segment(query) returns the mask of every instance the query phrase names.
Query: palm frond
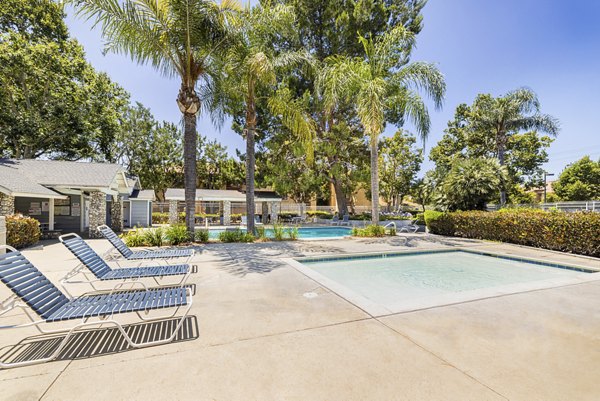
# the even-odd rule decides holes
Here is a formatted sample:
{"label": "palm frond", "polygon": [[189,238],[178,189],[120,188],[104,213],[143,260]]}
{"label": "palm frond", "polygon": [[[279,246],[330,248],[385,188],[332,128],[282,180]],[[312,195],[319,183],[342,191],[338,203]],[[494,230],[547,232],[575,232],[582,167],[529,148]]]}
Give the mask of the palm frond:
{"label": "palm frond", "polygon": [[391,77],[393,82],[398,82],[400,86],[422,90],[431,97],[434,102],[436,109],[441,109],[446,90],[446,86],[443,74],[439,70],[433,63],[415,62],[407,65]]}
{"label": "palm frond", "polygon": [[557,118],[550,115],[537,113],[532,116],[525,117],[512,120],[508,126],[508,129],[512,131],[531,130],[535,130],[543,132],[556,137],[560,131],[560,124]]}
{"label": "palm frond", "polygon": [[423,100],[416,92],[406,89],[405,90],[390,98],[388,102],[392,103],[389,107],[395,109],[398,114],[408,117],[415,127],[418,134],[425,140],[429,134],[430,128],[430,119],[428,110]]}
{"label": "palm frond", "polygon": [[365,82],[357,94],[357,111],[362,124],[370,138],[372,143],[377,143],[378,139],[378,135],[382,132],[385,126],[386,91],[386,82],[382,79],[376,79]]}
{"label": "palm frond", "polygon": [[273,114],[279,116],[284,126],[291,131],[294,136],[300,140],[306,152],[307,157],[307,161],[310,165],[314,160],[314,147],[313,143],[316,136],[316,123],[311,117],[302,100],[294,98],[291,91],[286,86],[276,91],[275,95],[268,98],[268,107]]}

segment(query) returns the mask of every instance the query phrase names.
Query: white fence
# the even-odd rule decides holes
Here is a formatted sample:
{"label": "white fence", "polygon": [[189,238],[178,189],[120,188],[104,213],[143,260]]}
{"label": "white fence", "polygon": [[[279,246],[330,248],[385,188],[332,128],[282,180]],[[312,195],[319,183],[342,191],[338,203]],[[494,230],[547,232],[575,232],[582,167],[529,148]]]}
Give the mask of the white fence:
{"label": "white fence", "polygon": [[[581,201],[565,202],[549,203],[531,204],[509,205],[511,207],[519,207],[540,209],[545,210],[554,209],[562,211],[591,211],[600,212],[600,201],[596,200],[596,201],[589,200],[591,201]],[[497,205],[487,205],[487,209],[491,211],[497,210],[500,207]]]}

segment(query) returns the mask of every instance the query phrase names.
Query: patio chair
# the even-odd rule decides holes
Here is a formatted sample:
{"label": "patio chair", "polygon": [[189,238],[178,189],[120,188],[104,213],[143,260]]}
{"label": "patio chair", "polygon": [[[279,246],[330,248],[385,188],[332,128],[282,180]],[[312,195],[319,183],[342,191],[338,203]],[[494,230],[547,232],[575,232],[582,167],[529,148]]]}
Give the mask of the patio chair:
{"label": "patio chair", "polygon": [[336,214],[335,214],[330,222],[330,225],[338,225],[340,223],[339,216]]}
{"label": "patio chair", "polygon": [[298,216],[292,217],[291,222],[293,224],[302,224],[307,222],[307,216],[305,215],[303,216]]}
{"label": "patio chair", "polygon": [[345,214],[343,217],[343,218],[339,223],[338,225],[343,226],[341,225],[346,225],[350,226],[349,214]]}
{"label": "patio chair", "polygon": [[[120,291],[115,288],[112,292],[96,293],[73,298],[65,295],[55,286],[15,248],[3,245],[0,250],[9,251],[0,255],[0,279],[14,294],[0,304],[0,316],[16,309],[22,309],[31,322],[0,327],[2,329],[34,327],[42,334],[67,332],[66,336],[62,339],[51,355],[33,360],[10,362],[0,361],[0,368],[11,368],[45,362],[55,359],[66,346],[70,337],[78,330],[92,326],[112,325],[117,328],[131,347],[139,348],[169,343],[174,339],[186,318],[192,305],[192,296],[190,287],[155,288],[131,291]],[[116,315],[123,313],[136,313],[140,320],[149,321],[171,318],[184,306],[188,306],[167,338],[137,342],[126,332],[122,324],[115,319]],[[44,324],[63,322],[78,319],[82,320],[69,328],[49,330],[42,328]],[[148,318],[143,316],[142,311],[146,314],[150,311],[165,308],[174,308],[173,312],[167,316]],[[28,310],[30,309],[41,318],[36,320]]]}
{"label": "patio chair", "polygon": [[188,263],[190,259],[194,256],[194,249],[181,249],[159,250],[152,250],[132,251],[114,232],[111,228],[105,225],[103,225],[98,227],[98,231],[102,234],[125,259],[130,260],[170,259],[179,258],[188,258],[184,263]]}
{"label": "patio chair", "polygon": [[[187,281],[190,274],[197,271],[197,266],[190,266],[186,264],[134,267],[112,269],[79,235],[72,233],[59,236],[59,241],[77,257],[81,264],[66,275],[60,282],[67,293],[69,293],[64,284],[85,283],[90,284],[94,290],[99,290],[94,284],[98,282],[118,280],[124,283],[135,281],[145,278],[153,279],[157,285],[161,286],[161,282],[165,277],[176,276],[181,276],[179,282],[168,284],[172,286],[183,286]],[[81,273],[87,281],[73,281],[72,278]],[[91,272],[95,277],[95,279],[89,277],[87,271]],[[146,286],[140,282],[141,286]]]}
{"label": "patio chair", "polygon": [[402,226],[398,231],[399,232],[405,232],[410,233],[408,232],[416,233],[419,229],[420,227],[416,224],[417,222],[416,218],[415,220],[411,220],[409,224],[407,225]]}

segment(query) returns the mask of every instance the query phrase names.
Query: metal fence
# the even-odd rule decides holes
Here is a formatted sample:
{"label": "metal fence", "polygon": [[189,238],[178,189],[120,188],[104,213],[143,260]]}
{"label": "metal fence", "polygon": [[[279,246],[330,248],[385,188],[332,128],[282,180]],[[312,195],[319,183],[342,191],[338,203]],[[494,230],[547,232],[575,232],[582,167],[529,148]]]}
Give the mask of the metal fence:
{"label": "metal fence", "polygon": [[[600,201],[596,200],[591,200],[589,201],[583,201],[561,202],[550,203],[530,204],[508,205],[511,207],[518,207],[538,209],[547,210],[556,210],[572,212],[575,211],[591,211],[600,212]],[[499,205],[487,205],[487,209],[491,211],[499,210]]]}

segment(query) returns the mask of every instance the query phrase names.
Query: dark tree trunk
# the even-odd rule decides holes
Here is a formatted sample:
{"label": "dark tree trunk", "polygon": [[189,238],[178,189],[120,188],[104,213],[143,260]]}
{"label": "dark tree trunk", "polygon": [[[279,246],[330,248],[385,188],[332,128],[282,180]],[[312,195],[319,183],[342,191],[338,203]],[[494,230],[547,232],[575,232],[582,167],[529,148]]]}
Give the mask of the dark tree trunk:
{"label": "dark tree trunk", "polygon": [[197,179],[197,168],[196,164],[197,146],[197,132],[196,128],[197,118],[197,114],[200,108],[200,101],[194,88],[194,84],[188,85],[182,83],[177,100],[178,106],[183,115],[184,123],[184,142],[183,146],[184,160],[184,184],[186,213],[185,224],[191,240],[193,238],[195,226],[195,206]]}
{"label": "dark tree trunk", "polygon": [[195,114],[186,114],[184,116],[184,178],[185,200],[185,205],[186,213],[185,222],[188,233],[192,236],[194,234],[195,222],[196,177],[196,168],[197,137],[196,124],[197,120]]}
{"label": "dark tree trunk", "polygon": [[255,232],[255,148],[255,138],[256,112],[253,100],[251,96],[247,101],[246,122],[246,195],[247,229],[248,232],[254,234]]}
{"label": "dark tree trunk", "polygon": [[371,168],[371,197],[372,205],[371,209],[372,215],[372,224],[377,225],[379,222],[379,185],[378,162],[378,144],[376,140],[371,140],[370,150],[371,152],[371,158],[370,162]]}
{"label": "dark tree trunk", "polygon": [[347,200],[342,187],[341,182],[337,178],[333,177],[332,182],[334,189],[339,216],[343,216],[348,214]]}

